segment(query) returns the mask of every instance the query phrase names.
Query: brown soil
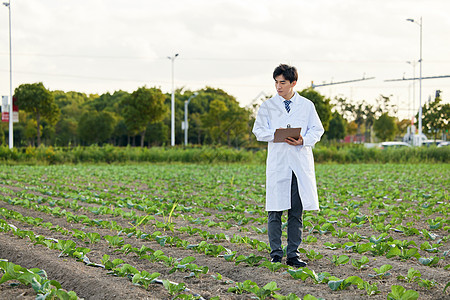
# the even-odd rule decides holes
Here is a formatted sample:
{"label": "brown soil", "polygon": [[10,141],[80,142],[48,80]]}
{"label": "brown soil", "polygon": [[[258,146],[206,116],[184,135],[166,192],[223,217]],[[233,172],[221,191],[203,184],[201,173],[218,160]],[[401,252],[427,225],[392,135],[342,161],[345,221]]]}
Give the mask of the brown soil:
{"label": "brown soil", "polygon": [[[209,273],[198,277],[186,278],[188,273],[177,272],[170,274],[170,268],[158,262],[152,263],[146,260],[141,260],[134,254],[125,255],[114,251],[103,238],[99,243],[85,245],[93,251],[87,254],[92,262],[99,263],[104,254],[110,255],[112,259],[120,258],[140,270],[161,273],[160,279],[167,279],[174,282],[184,282],[191,293],[199,295],[206,299],[217,296],[221,299],[248,299],[253,295],[247,294],[239,295],[227,292],[227,288],[235,286],[234,282],[241,282],[250,279],[261,287],[272,281],[276,281],[282,295],[293,293],[302,298],[307,294],[326,299],[386,299],[392,285],[398,285],[418,291],[421,299],[449,299],[442,291],[448,281],[449,273],[442,268],[449,260],[442,260],[437,267],[428,267],[421,265],[415,258],[405,262],[398,259],[388,259],[384,257],[374,257],[366,253],[370,260],[369,268],[357,272],[350,263],[336,267],[329,260],[332,256],[346,254],[351,258],[360,259],[363,255],[346,252],[342,249],[332,251],[324,248],[324,242],[349,242],[348,238],[340,239],[329,234],[323,235],[313,234],[319,240],[315,243],[300,245],[307,250],[313,249],[324,255],[323,259],[308,262],[308,267],[317,273],[327,272],[341,279],[356,275],[371,283],[377,283],[381,293],[369,297],[362,291],[353,286],[346,290],[334,292],[324,284],[317,285],[310,280],[305,281],[295,280],[282,269],[276,272],[270,272],[267,268],[246,266],[244,262],[236,266],[234,262],[226,262],[223,257],[214,257],[175,247],[163,247],[154,241],[146,241],[125,237],[125,242],[139,248],[144,245],[155,250],[162,250],[165,255],[177,258],[183,258],[187,256],[195,256],[197,266],[209,266]],[[27,239],[20,239],[9,233],[0,232],[0,257],[27,268],[37,267],[46,271],[49,278],[59,281],[65,290],[74,290],[80,298],[88,299],[173,299],[161,284],[151,284],[148,290],[132,284],[129,279],[112,276],[107,270],[88,266],[69,257],[58,257],[59,251],[49,249],[42,245],[34,245]],[[43,220],[70,230],[77,229],[87,232],[97,232],[104,236],[118,233],[97,227],[88,227],[82,224],[68,223],[65,218],[58,218],[51,215],[9,204],[5,202],[0,202],[0,207],[19,212],[25,216],[39,217]],[[233,226],[229,230],[192,224],[179,217],[173,219],[176,228],[189,225],[214,233],[224,232],[230,237],[235,234],[267,242],[267,235],[257,234],[250,226],[264,227],[264,225],[250,223],[244,226]],[[20,285],[12,287],[7,283],[0,285],[0,299],[34,299],[35,295],[31,288]],[[396,279],[398,275],[405,275],[411,267],[421,272],[422,278],[436,281],[438,285],[429,290],[420,287],[415,283],[400,282]],[[21,229],[33,230],[34,233],[58,239],[71,239],[81,246],[85,243],[76,239],[42,227],[33,227],[27,224],[13,220],[6,220]],[[269,258],[268,253],[255,250],[244,244],[236,244],[221,240],[219,244],[239,254],[249,255],[251,253]],[[92,219],[114,220],[123,227],[130,227],[129,220],[106,215],[96,216],[85,209],[73,213],[86,215]],[[388,264],[393,266],[392,275],[383,279],[374,279],[368,275],[374,273],[373,268]],[[191,236],[176,230],[164,234],[176,236],[193,244],[198,243],[204,239],[196,235]],[[370,228],[368,223],[357,229],[344,228],[351,233],[355,231],[364,236],[379,235]],[[389,234],[395,239],[404,240],[414,240],[418,245],[425,241],[415,236],[407,237],[399,233],[393,232]],[[4,183],[2,187],[9,187],[12,195],[21,189]],[[146,226],[144,231],[151,233],[157,230],[154,226]],[[224,277],[220,281],[211,276],[219,273]],[[223,221],[215,217],[213,212],[209,219],[216,222]],[[206,219],[202,214],[192,214],[193,218]],[[79,201],[81,206],[96,206],[89,204]],[[426,253],[420,252],[424,256],[433,256]],[[369,213],[361,208],[360,213]],[[436,232],[445,236],[446,232]],[[304,239],[309,235],[305,231]],[[137,215],[143,213],[136,210]],[[302,259],[307,260],[303,255]]]}

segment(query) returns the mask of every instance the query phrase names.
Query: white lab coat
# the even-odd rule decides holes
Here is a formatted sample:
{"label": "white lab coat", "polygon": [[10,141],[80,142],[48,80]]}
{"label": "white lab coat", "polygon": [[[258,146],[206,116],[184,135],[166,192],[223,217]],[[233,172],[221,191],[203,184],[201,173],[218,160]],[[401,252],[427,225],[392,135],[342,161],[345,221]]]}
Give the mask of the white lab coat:
{"label": "white lab coat", "polygon": [[[268,150],[266,170],[266,211],[281,211],[291,209],[291,188],[292,172],[296,174],[303,210],[319,210],[318,198],[314,167],[314,161],[312,148],[320,139],[324,131],[324,129],[317,113],[313,102],[296,93],[291,100],[290,111],[288,114],[283,103],[285,99],[278,95],[278,94],[264,102],[260,107],[253,128],[253,132],[258,141],[268,142]],[[301,127],[301,134],[303,138],[303,145],[299,146],[293,146],[286,143],[273,143],[274,133],[277,128],[285,128],[289,126],[295,128]]]}

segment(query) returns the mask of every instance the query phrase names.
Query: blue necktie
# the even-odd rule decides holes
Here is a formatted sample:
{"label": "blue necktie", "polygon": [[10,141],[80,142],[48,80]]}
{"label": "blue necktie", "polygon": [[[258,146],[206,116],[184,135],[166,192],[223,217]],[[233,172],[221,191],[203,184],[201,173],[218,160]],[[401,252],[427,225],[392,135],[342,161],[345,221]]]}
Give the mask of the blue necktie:
{"label": "blue necktie", "polygon": [[285,100],[284,102],[286,110],[289,114],[290,111],[290,105],[292,101],[290,100]]}

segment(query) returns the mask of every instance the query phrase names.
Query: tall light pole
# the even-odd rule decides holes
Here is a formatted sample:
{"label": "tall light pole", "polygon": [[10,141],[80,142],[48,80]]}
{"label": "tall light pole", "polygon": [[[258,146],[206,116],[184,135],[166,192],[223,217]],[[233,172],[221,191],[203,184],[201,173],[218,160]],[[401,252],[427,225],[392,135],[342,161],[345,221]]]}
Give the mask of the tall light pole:
{"label": "tall light pole", "polygon": [[196,97],[198,94],[198,92],[195,92],[194,94],[189,97],[187,101],[185,101],[185,110],[184,121],[185,139],[185,146],[187,146],[188,142],[188,106],[192,98]]}
{"label": "tall light pole", "polygon": [[419,81],[420,85],[419,92],[419,114],[418,121],[419,145],[423,144],[422,143],[421,137],[422,139],[422,107],[421,103],[422,93],[422,17],[420,17],[420,22],[417,21],[413,19],[407,19],[407,21],[417,24],[420,28],[420,57],[419,61],[420,67],[420,74]]}
{"label": "tall light pole", "polygon": [[175,58],[180,54],[175,54],[175,55],[171,57],[169,55],[168,59],[170,59],[172,63],[172,87],[171,106],[171,146],[174,146],[175,144],[175,97],[174,78],[174,64]]}
{"label": "tall light pole", "polygon": [[10,2],[3,2],[3,6],[4,4],[9,10],[9,44],[10,64],[10,91],[9,104],[10,102],[9,109],[9,148],[12,149],[13,147],[13,107],[12,86],[12,53],[11,32],[11,11],[10,0],[8,1]]}
{"label": "tall light pole", "polygon": [[414,120],[415,115],[415,69],[417,62],[418,61],[407,61],[408,64],[412,65],[413,69],[413,78],[412,82],[413,88],[413,107],[412,112],[413,110],[414,114],[412,117]]}

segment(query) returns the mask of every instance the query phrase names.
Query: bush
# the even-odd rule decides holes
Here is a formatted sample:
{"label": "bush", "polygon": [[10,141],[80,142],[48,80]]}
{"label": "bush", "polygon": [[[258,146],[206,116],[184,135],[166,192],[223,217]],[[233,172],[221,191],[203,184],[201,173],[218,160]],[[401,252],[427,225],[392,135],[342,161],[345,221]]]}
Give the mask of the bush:
{"label": "bush", "polygon": [[[199,146],[154,147],[150,148],[130,147],[115,147],[110,145],[100,146],[95,145],[87,147],[73,147],[75,148],[46,146],[8,149],[5,145],[0,147],[0,160],[4,163],[51,164],[74,163],[97,163],[160,162],[209,163],[234,163],[238,162],[253,163],[265,163],[267,155],[267,148],[245,149],[238,149],[225,147]],[[376,148],[366,148],[361,145],[340,147],[334,145],[329,147],[319,146],[314,149],[315,162],[320,163],[421,163],[425,162],[432,163],[445,163],[449,162],[450,147],[416,147],[380,150]]]}

